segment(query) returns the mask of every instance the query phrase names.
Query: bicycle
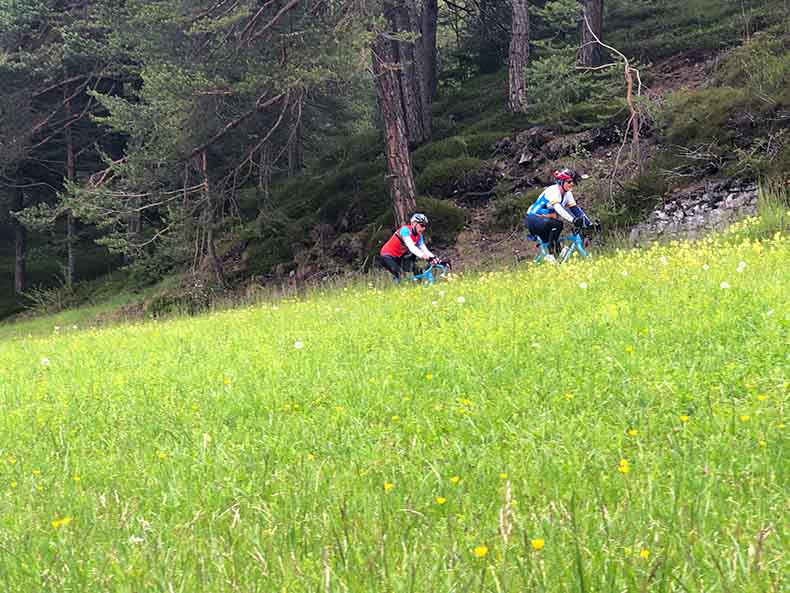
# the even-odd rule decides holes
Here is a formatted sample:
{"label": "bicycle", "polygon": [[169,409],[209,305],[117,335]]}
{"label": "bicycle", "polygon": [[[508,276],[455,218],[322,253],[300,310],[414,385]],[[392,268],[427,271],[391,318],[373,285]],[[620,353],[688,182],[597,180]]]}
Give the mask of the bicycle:
{"label": "bicycle", "polygon": [[[559,264],[566,263],[576,252],[582,258],[590,257],[590,253],[586,250],[584,245],[585,239],[589,239],[592,235],[601,231],[601,225],[599,221],[596,221],[590,225],[573,230],[571,234],[559,238],[560,243],[565,243],[555,261]],[[550,244],[544,242],[538,237],[534,235],[528,235],[527,238],[536,242],[538,249],[538,253],[532,262],[536,263],[540,263],[544,261],[549,254],[549,250]]]}
{"label": "bicycle", "polygon": [[438,279],[446,275],[450,270],[450,262],[446,261],[433,263],[420,273],[415,273],[410,280],[418,282],[424,280],[429,284],[433,284]]}

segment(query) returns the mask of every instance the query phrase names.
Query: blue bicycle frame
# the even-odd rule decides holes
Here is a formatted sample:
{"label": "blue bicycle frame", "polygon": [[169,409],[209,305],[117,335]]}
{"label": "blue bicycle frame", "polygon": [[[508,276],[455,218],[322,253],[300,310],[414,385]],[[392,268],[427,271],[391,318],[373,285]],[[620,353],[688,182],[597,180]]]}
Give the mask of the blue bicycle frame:
{"label": "blue bicycle frame", "polygon": [[[590,254],[586,251],[583,244],[584,240],[583,235],[579,232],[575,232],[570,235],[560,237],[559,241],[567,243],[563,248],[560,255],[557,259],[558,263],[563,263],[569,260],[572,256],[574,252],[578,252],[581,257],[589,257]],[[533,261],[538,264],[543,261],[549,253],[550,244],[543,242],[540,238],[529,234],[528,238],[536,241],[538,248],[538,253]]]}
{"label": "blue bicycle frame", "polygon": [[412,275],[412,280],[415,281],[426,280],[429,284],[433,284],[436,278],[443,276],[448,270],[447,266],[438,263],[436,264],[432,264],[425,270],[419,274]]}

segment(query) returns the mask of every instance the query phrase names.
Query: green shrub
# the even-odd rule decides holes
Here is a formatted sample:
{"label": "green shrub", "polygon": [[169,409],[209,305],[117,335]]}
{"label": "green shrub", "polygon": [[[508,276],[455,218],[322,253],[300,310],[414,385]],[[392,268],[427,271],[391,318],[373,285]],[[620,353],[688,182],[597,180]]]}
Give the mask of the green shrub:
{"label": "green shrub", "polygon": [[463,137],[467,148],[467,155],[484,159],[491,158],[493,151],[494,144],[503,138],[509,135],[510,131],[497,131],[491,132],[472,133]]}
{"label": "green shrub", "polygon": [[464,156],[468,156],[467,142],[460,136],[454,136],[438,141],[429,143],[422,146],[417,149],[411,154],[412,164],[416,170],[423,170],[433,162],[450,158],[455,158]]}
{"label": "green shrub", "polygon": [[359,181],[355,189],[343,192],[328,193],[326,201],[322,205],[319,212],[319,217],[321,221],[334,225],[340,224],[346,228],[359,229],[372,219],[376,218],[389,202],[389,187],[383,171],[381,174]]}
{"label": "green shrub", "polygon": [[695,91],[677,91],[668,97],[666,109],[660,114],[659,124],[663,127],[666,141],[675,145],[691,147],[697,145],[714,143],[719,150],[728,150],[738,132],[736,128],[730,124],[737,110],[747,105],[749,100],[745,90],[731,87],[716,87]]}
{"label": "green shrub", "polygon": [[[528,114],[534,123],[540,123],[556,129],[577,129],[601,125],[602,121],[609,119],[620,110],[625,92],[622,71],[622,67],[617,66],[597,71],[581,70],[576,67],[576,47],[548,52],[530,63],[527,76],[529,82],[528,95]],[[638,67],[638,63],[631,66]]]}
{"label": "green shrub", "polygon": [[725,2],[718,0],[666,0],[660,3],[655,2],[628,0],[609,0],[606,9],[604,40],[626,54],[646,61],[653,60],[691,50],[697,52],[708,50],[716,51],[739,44],[747,33],[751,34],[783,18],[787,7],[783,0],[748,0]]}
{"label": "green shrub", "polygon": [[471,157],[461,157],[446,159],[431,163],[418,176],[415,181],[419,191],[428,194],[449,196],[456,185],[464,180],[468,174],[475,171],[484,165],[484,161]]}
{"label": "green shrub", "polygon": [[381,135],[378,131],[371,131],[360,134],[356,134],[341,142],[335,151],[325,155],[320,159],[317,166],[319,174],[329,168],[343,165],[345,163],[353,164],[362,161],[370,161],[375,159],[383,153],[384,149],[383,143]]}
{"label": "green shrub", "polygon": [[417,197],[417,210],[425,213],[430,219],[430,229],[429,236],[433,246],[443,247],[454,243],[457,236],[468,221],[468,212],[446,201],[429,197]]}
{"label": "green shrub", "polygon": [[251,275],[266,275],[272,273],[274,269],[277,265],[292,262],[294,255],[291,242],[288,237],[280,234],[274,234],[267,238],[253,240],[248,244],[245,255],[247,272]]}
{"label": "green shrub", "polygon": [[517,195],[513,194],[507,195],[497,199],[494,201],[486,222],[489,228],[493,230],[508,230],[523,226],[523,221],[530,206],[538,197],[544,188],[536,188]]}
{"label": "green shrub", "polygon": [[610,201],[596,209],[603,226],[607,229],[614,229],[631,225],[643,220],[645,216],[663,202],[666,194],[670,189],[670,185],[665,175],[661,172],[658,163],[642,175],[634,179],[625,182],[622,190],[615,195],[613,205]]}

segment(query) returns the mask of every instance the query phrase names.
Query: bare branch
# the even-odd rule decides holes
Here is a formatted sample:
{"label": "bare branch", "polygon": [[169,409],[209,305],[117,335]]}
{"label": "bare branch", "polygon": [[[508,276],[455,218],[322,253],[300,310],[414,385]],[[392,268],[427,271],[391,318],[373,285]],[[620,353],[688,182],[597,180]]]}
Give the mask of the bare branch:
{"label": "bare branch", "polygon": [[190,154],[190,158],[194,158],[198,154],[220,139],[231,130],[237,127],[254,114],[272,105],[284,97],[287,98],[285,102],[287,105],[288,91],[275,96],[263,102],[262,101],[265,95],[260,96],[254,108],[246,112],[236,119],[228,123],[223,129],[218,132],[210,139],[193,150]]}

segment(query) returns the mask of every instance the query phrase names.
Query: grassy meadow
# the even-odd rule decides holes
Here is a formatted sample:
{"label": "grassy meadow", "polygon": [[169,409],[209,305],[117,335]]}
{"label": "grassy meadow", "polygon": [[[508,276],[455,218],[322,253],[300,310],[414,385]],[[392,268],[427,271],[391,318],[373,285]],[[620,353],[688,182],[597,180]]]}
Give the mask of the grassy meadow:
{"label": "grassy meadow", "polygon": [[729,233],[694,244],[676,243],[571,263],[562,267],[524,265],[517,270],[455,277],[432,286],[363,285],[198,317],[100,329],[59,329],[44,337],[9,337],[0,343],[0,587],[3,592],[497,592],[580,592],[665,591],[741,593],[787,591],[790,562],[787,409],[790,399],[790,238],[784,233],[762,241],[749,237],[749,220]]}

